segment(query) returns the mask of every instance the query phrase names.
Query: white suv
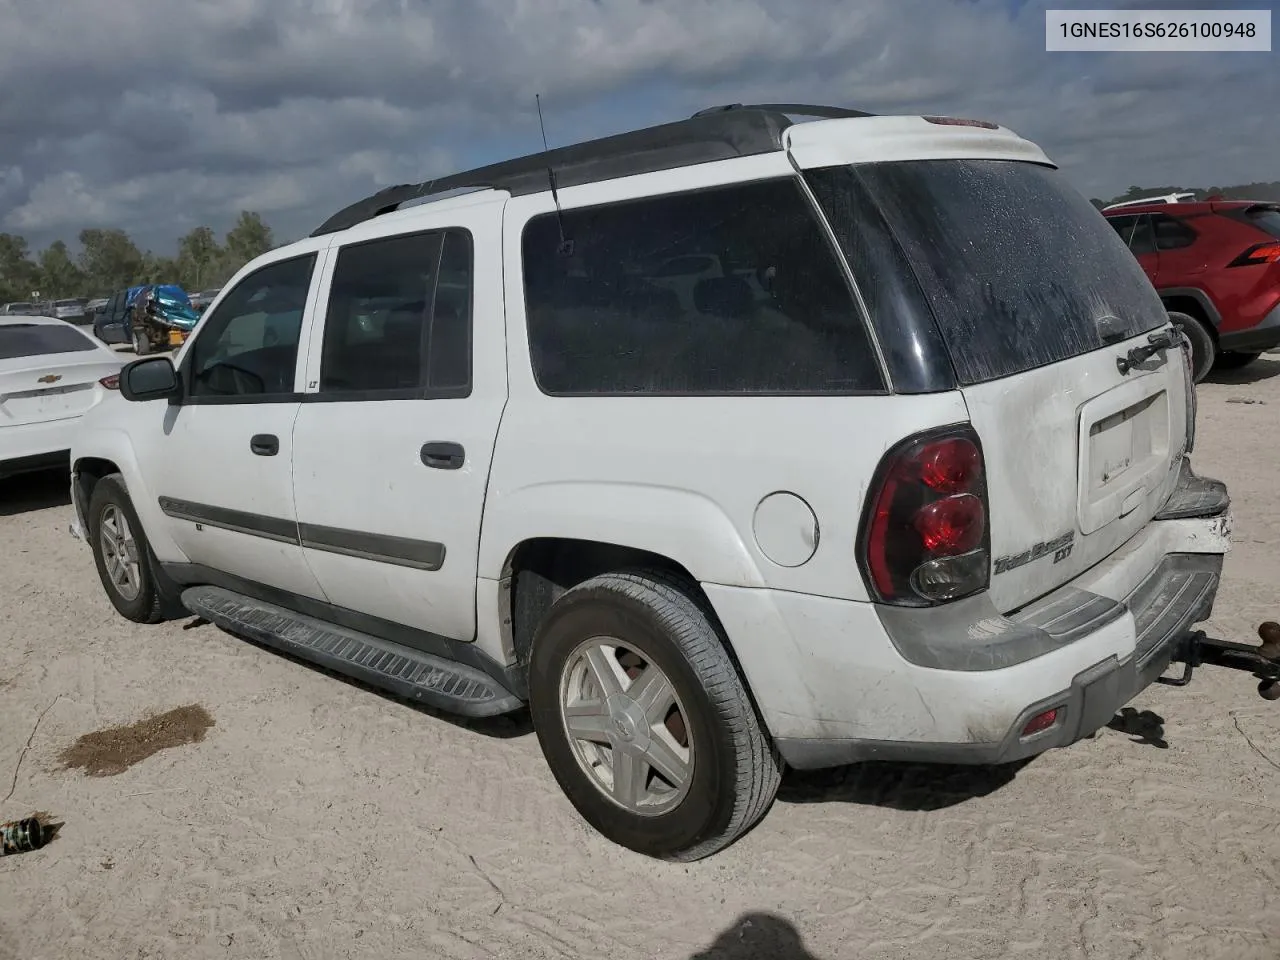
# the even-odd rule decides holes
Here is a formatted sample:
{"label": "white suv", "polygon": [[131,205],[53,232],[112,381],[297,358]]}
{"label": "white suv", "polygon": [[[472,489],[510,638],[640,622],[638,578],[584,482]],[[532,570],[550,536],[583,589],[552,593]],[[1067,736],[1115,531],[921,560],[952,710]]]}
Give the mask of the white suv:
{"label": "white suv", "polygon": [[[177,356],[137,359],[121,377],[123,398],[88,417],[73,451],[77,531],[91,543],[108,596],[122,615],[141,623],[186,613],[442,710],[480,717],[529,707],[549,767],[580,814],[611,840],[648,855],[689,860],[717,852],[764,816],[785,765],[816,769],[870,758],[978,763],[1013,761],[1088,736],[1182,655],[1191,625],[1209,616],[1228,544],[1228,499],[1222,484],[1194,476],[1187,459],[1195,413],[1186,357],[1159,299],[1119,237],[1035,145],[994,124],[932,117],[879,117],[829,107],[722,107],[680,122],[569,147],[420,185],[391,188],[339,212],[310,237],[252,261],[222,290]],[[724,267],[697,280],[689,302],[645,275],[678,257],[714,257]]]}

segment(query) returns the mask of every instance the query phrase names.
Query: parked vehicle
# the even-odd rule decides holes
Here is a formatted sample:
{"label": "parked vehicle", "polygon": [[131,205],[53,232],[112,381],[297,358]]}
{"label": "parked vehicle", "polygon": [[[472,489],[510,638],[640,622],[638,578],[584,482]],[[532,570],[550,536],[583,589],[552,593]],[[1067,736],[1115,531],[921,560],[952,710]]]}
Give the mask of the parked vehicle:
{"label": "parked vehicle", "polygon": [[212,289],[193,294],[190,299],[193,307],[198,313],[202,313],[212,302],[217,296],[221,289]]}
{"label": "parked vehicle", "polygon": [[1102,213],[1130,247],[1173,318],[1187,334],[1194,347],[1195,381],[1202,380],[1215,365],[1221,368],[1240,368],[1256,359],[1262,352],[1280,346],[1280,204],[1237,200],[1188,201],[1184,199],[1108,208]]}
{"label": "parked vehicle", "polygon": [[95,298],[87,301],[86,306],[86,313],[90,318],[92,322],[96,317],[109,302],[109,298]]}
{"label": "parked vehicle", "polygon": [[95,335],[106,344],[132,344],[138,356],[158,350],[170,350],[182,344],[199,318],[184,291],[176,285],[140,285],[117,292],[94,319]]}
{"label": "parked vehicle", "polygon": [[[650,855],[689,861],[721,850],[766,814],[785,765],[816,769],[869,759],[1010,763],[1088,736],[1192,647],[1188,629],[1211,614],[1231,525],[1226,487],[1191,471],[1195,401],[1187,349],[1127,248],[1035,145],[991,123],[794,106],[732,108],[377,194],[338,212],[310,236],[244,266],[176,357],[142,358],[125,368],[121,403],[87,421],[73,449],[76,532],[90,542],[107,595],[124,618],[147,623],[187,613],[419,702],[472,717],[529,708],[549,768],[581,816],[612,841]],[[707,270],[688,305],[644,273],[680,257],[712,257],[758,280]]]}
{"label": "parked vehicle", "polygon": [[130,301],[128,315],[135,352],[140,356],[159,351],[171,350],[181,346],[199,319],[199,314],[192,305],[190,299],[183,289],[176,285],[145,285]]}
{"label": "parked vehicle", "polygon": [[77,328],[54,318],[31,316],[0,316],[0,477],[68,465],[72,431],[83,414],[97,405],[107,393],[118,389],[118,376],[123,361]]}
{"label": "parked vehicle", "polygon": [[40,312],[36,304],[31,302],[11,302],[3,305],[0,309],[0,315],[9,316],[22,316],[39,315]]}
{"label": "parked vehicle", "polygon": [[52,301],[49,315],[77,325],[91,322],[87,309],[87,300],[79,298],[71,298]]}

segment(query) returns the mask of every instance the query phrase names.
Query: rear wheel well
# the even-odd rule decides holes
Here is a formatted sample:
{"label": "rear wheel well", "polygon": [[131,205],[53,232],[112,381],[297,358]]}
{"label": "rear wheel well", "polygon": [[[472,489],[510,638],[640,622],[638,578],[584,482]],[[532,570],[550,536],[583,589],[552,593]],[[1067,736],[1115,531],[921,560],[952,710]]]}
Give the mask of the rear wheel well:
{"label": "rear wheel well", "polygon": [[711,606],[698,582],[685,567],[665,556],[640,549],[593,541],[557,538],[539,538],[523,542],[512,551],[505,568],[503,583],[509,594],[509,607],[504,612],[507,637],[517,668],[523,673],[527,668],[533,639],[544,616],[559,597],[578,584],[604,573],[637,568],[660,571],[676,578],[689,590],[691,598],[698,603],[715,619]]}
{"label": "rear wheel well", "polygon": [[1208,316],[1203,306],[1195,297],[1184,295],[1161,296],[1161,298],[1166,310],[1184,313],[1196,319],[1205,328],[1216,343],[1218,338],[1217,329]]}

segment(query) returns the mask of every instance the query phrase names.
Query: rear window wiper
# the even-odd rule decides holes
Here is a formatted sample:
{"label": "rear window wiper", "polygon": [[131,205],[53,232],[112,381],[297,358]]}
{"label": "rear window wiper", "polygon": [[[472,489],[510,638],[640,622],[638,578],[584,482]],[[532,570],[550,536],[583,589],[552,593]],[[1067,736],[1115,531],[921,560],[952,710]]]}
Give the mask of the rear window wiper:
{"label": "rear window wiper", "polygon": [[1160,351],[1175,347],[1178,343],[1178,336],[1171,328],[1147,335],[1148,344],[1131,348],[1126,355],[1117,357],[1117,367],[1122,374],[1126,374],[1132,369]]}

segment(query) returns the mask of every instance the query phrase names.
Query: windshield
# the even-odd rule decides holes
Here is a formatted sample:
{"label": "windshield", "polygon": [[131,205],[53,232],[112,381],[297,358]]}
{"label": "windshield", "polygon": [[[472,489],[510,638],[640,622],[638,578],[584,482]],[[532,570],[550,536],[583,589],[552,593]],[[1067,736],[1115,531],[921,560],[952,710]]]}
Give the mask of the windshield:
{"label": "windshield", "polygon": [[54,354],[88,351],[96,349],[96,344],[70,324],[60,323],[60,325],[19,323],[15,324],[0,324],[0,360],[4,360]]}
{"label": "windshield", "polygon": [[[807,171],[808,177],[838,236],[887,230],[903,253],[919,286],[906,294],[933,314],[959,382],[965,386],[1003,378],[1105,347],[1099,327],[1126,339],[1166,324],[1167,314],[1136,259],[1101,214],[1054,169],[1029,162],[993,160],[925,160],[875,163]],[[880,221],[848,223],[854,204],[843,198],[852,193],[865,195]]]}
{"label": "windshield", "polygon": [[66,299],[54,301],[54,307],[73,307],[81,305],[82,301],[74,299]]}

